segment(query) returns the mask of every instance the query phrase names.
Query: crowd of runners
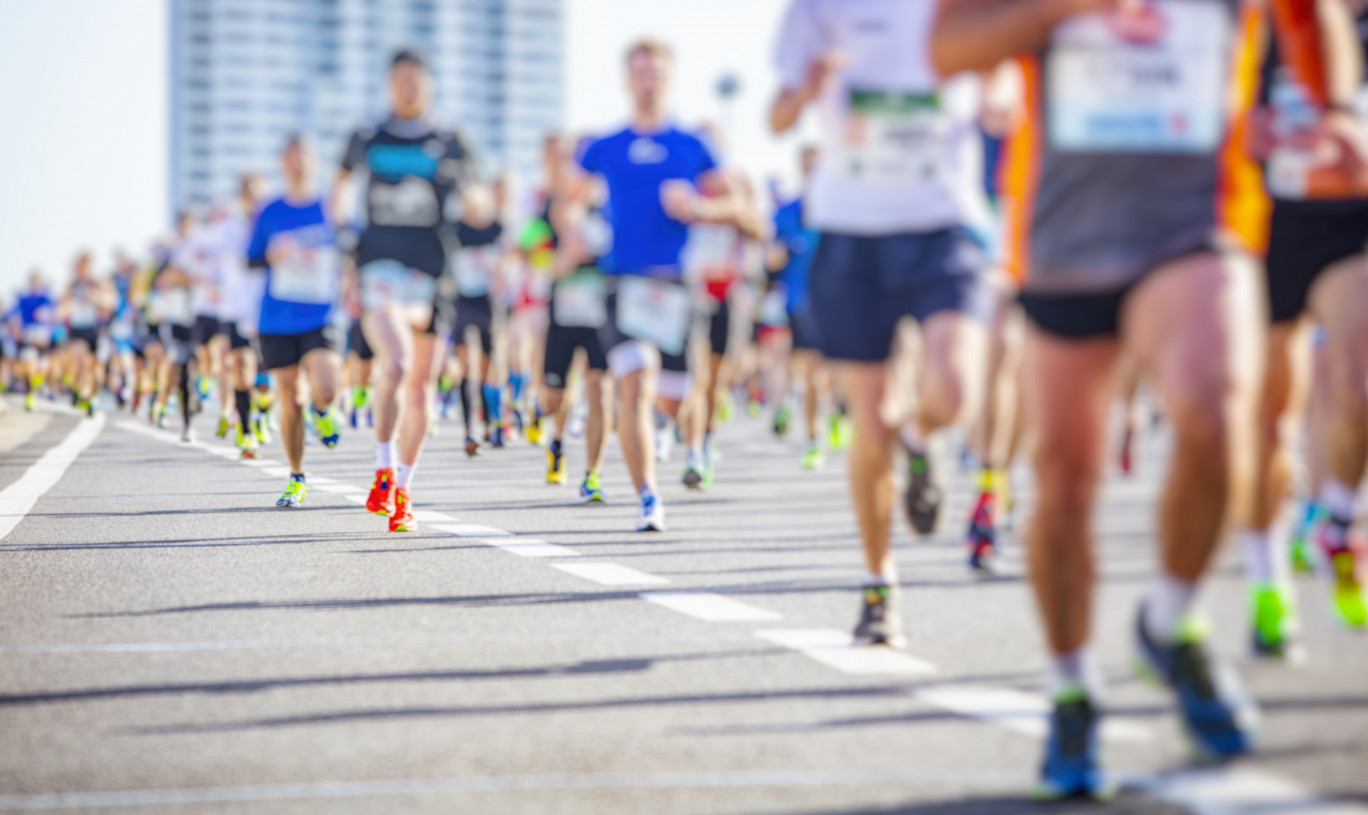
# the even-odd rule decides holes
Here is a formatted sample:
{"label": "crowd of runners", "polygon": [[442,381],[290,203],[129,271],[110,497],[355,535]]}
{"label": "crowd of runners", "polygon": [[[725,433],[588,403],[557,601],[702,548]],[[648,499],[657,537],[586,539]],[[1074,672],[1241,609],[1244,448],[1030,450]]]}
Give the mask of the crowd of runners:
{"label": "crowd of runners", "polygon": [[[1173,443],[1155,523],[1160,567],[1130,631],[1142,663],[1173,692],[1196,755],[1223,760],[1253,749],[1258,710],[1209,643],[1195,600],[1221,542],[1237,538],[1249,573],[1249,640],[1258,658],[1301,660],[1292,569],[1320,571],[1334,615],[1351,629],[1366,628],[1364,547],[1353,526],[1368,457],[1368,85],[1368,14],[1361,0],[1275,0],[1267,9],[1237,0],[792,0],[778,37],[771,129],[783,134],[814,110],[821,137],[793,158],[804,183],[790,199],[766,192],[732,160],[718,128],[680,124],[668,114],[675,58],[666,42],[644,38],[625,54],[627,125],[603,135],[548,134],[540,189],[527,201],[506,178],[486,178],[461,132],[431,118],[433,78],[421,53],[400,51],[388,71],[392,115],[352,135],[339,168],[321,167],[305,133],[281,146],[278,192],[268,196],[263,175],[244,177],[235,197],[179,219],[174,237],[102,275],[86,252],[59,288],[36,273],[0,312],[0,384],[34,400],[62,398],[89,415],[110,404],[193,440],[192,417],[206,408],[249,459],[278,434],[292,472],[278,507],[304,502],[306,435],[331,449],[349,427],[374,429],[375,473],[367,509],[387,517],[391,532],[414,531],[414,476],[426,441],[459,416],[469,457],[519,443],[545,447],[548,484],[579,480],[579,501],[635,503],[637,532],[663,531],[669,490],[726,488],[714,429],[742,411],[766,416],[765,433],[803,435],[794,479],[843,448],[866,570],[854,640],[862,646],[904,647],[899,581],[889,537],[898,502],[918,535],[961,523],[969,569],[991,573],[1012,497],[1009,473],[1020,452],[1034,459],[1034,497],[1024,534],[1030,577],[1047,638],[1053,708],[1039,791],[1044,797],[1109,794],[1097,744],[1104,689],[1090,635],[1095,568],[1090,518],[1110,458],[1128,473],[1145,421],[1164,422]],[[967,518],[941,518],[951,456],[977,462],[977,498]],[[614,430],[634,489],[632,496],[605,496],[600,475]]]}

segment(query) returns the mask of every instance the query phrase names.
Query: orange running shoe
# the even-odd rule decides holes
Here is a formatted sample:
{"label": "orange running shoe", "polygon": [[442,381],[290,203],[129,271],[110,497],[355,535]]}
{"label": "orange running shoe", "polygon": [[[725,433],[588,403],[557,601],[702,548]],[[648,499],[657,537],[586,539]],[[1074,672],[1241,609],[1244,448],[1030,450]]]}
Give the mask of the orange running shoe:
{"label": "orange running shoe", "polygon": [[396,502],[395,474],[392,468],[377,469],[374,483],[365,507],[372,513],[383,515],[390,515],[395,512]]}
{"label": "orange running shoe", "polygon": [[394,496],[394,510],[389,517],[389,532],[417,532],[418,526],[413,514],[410,509],[410,501],[407,489],[395,489]]}

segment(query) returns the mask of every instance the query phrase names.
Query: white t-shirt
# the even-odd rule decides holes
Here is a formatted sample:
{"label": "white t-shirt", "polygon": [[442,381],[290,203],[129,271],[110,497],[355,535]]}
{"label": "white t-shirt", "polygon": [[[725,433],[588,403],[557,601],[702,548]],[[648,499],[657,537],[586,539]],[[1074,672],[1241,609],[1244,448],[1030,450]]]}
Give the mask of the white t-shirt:
{"label": "white t-shirt", "polygon": [[191,279],[192,312],[195,317],[203,316],[217,318],[219,314],[219,299],[217,295],[221,282],[215,237],[211,228],[201,228],[180,243],[173,255],[172,265],[181,270]]}
{"label": "white t-shirt", "polygon": [[792,0],[775,50],[777,67],[785,88],[796,91],[806,83],[810,65],[823,56],[836,51],[846,60],[818,102],[821,125],[821,155],[805,201],[808,224],[822,231],[870,236],[934,230],[958,225],[983,227],[988,213],[982,186],[982,141],[977,126],[981,89],[976,75],[961,75],[942,83],[930,62],[929,43],[937,0]]}
{"label": "white t-shirt", "polygon": [[222,321],[235,324],[252,326],[257,323],[266,275],[252,272],[247,268],[246,255],[251,236],[251,221],[244,216],[234,213],[213,225],[214,238],[213,243],[218,258],[222,288],[222,297],[219,316]]}

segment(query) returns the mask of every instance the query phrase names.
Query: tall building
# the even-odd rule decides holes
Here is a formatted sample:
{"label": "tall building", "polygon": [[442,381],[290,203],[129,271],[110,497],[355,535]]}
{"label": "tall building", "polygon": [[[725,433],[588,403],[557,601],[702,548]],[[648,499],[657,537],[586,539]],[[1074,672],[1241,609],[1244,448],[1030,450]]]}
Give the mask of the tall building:
{"label": "tall building", "polygon": [[537,180],[542,136],[563,120],[563,0],[170,0],[170,203],[176,209],[232,193],[241,174],[254,170],[275,177],[278,153],[289,133],[302,130],[316,134],[324,172],[338,164],[349,132],[363,124],[378,122],[388,110],[386,76],[391,55],[401,47],[416,47],[428,57],[436,82],[435,120],[459,128],[472,142],[486,171],[512,170],[523,185]]}

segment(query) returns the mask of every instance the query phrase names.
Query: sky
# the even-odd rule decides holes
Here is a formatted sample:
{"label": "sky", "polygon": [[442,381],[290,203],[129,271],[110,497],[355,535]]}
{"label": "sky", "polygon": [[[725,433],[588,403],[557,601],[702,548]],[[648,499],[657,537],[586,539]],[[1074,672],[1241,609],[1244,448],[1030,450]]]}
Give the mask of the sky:
{"label": "sky", "polygon": [[[140,254],[167,226],[166,0],[7,0],[0,7],[0,137],[0,299],[6,299],[32,268],[42,269],[52,281],[65,281],[78,248],[94,250],[100,268],[108,268],[116,246]],[[765,109],[777,86],[771,66],[774,37],[787,0],[567,0],[566,62],[567,126],[577,132],[602,132],[622,125],[628,112],[621,60],[629,42],[647,33],[671,42],[678,56],[674,111],[681,124],[721,121],[727,128],[730,158],[747,168],[761,187],[773,174],[793,179],[797,148],[793,139],[774,140],[765,127]],[[724,74],[736,75],[741,88],[726,117],[713,89]]]}

